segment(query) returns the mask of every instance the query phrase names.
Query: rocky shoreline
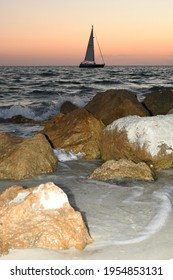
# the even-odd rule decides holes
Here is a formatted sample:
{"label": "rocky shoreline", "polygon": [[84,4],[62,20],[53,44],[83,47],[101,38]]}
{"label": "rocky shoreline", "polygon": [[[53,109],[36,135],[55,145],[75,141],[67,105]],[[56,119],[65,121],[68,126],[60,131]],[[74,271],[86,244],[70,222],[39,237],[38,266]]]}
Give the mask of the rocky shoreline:
{"label": "rocky shoreline", "polygon": [[[61,112],[40,125],[44,126],[43,130],[38,133],[33,137],[29,138],[22,138],[3,132],[0,133],[0,179],[19,180],[37,175],[53,173],[58,166],[58,160],[54,151],[56,149],[63,149],[66,153],[71,152],[83,154],[82,160],[102,159],[105,162],[91,174],[88,179],[101,180],[113,180],[118,177],[138,180],[151,181],[156,179],[157,170],[164,169],[171,167],[173,163],[173,115],[171,114],[173,106],[173,91],[171,87],[148,95],[145,100],[141,103],[133,93],[123,90],[109,90],[103,93],[99,93],[83,108],[78,108],[69,102],[63,104]],[[47,239],[46,228],[54,229],[54,224],[61,224],[57,211],[58,206],[45,212],[45,209],[40,209],[40,202],[44,195],[47,205],[52,205],[52,200],[47,199],[51,196],[52,188],[55,195],[59,191],[58,187],[47,182],[43,188],[35,187],[40,190],[38,201],[35,202],[34,188],[30,189],[23,189],[24,187],[14,186],[1,193],[0,222],[0,238],[2,245],[0,253],[5,253],[11,248],[24,248],[37,246],[48,248],[57,248],[64,249],[73,246],[82,249],[92,241],[82,220],[82,228],[84,228],[84,236],[79,234],[82,244],[78,246],[79,239],[72,244],[61,239],[63,246],[59,245],[55,246],[52,242],[57,238],[56,233],[50,235],[50,240]],[[36,225],[31,223],[39,218],[41,222],[40,225],[42,227],[44,219],[49,220],[51,214],[51,217],[56,216],[55,221],[51,220],[47,225],[42,233],[43,240],[38,238],[39,227],[37,232],[34,230]],[[28,213],[29,217],[26,224],[25,215],[20,217],[21,223],[18,227],[16,218],[23,211]],[[26,120],[20,116],[15,121],[24,123]],[[78,225],[73,224],[72,234],[77,231]],[[61,209],[61,215],[68,216],[65,209]],[[33,234],[28,235],[29,230],[28,226],[33,228]],[[37,205],[39,209],[33,210],[33,205]],[[26,190],[30,192],[23,197],[22,193],[26,193]],[[64,221],[64,228],[68,227],[66,221]],[[160,103],[164,101],[163,111]],[[158,107],[159,111],[154,110],[153,106]],[[77,216],[81,222],[80,212]],[[55,232],[63,231],[56,228]],[[8,222],[14,219],[14,224]],[[22,197],[22,199],[16,200],[17,197]],[[67,239],[70,240],[73,238],[68,236]],[[13,237],[17,243],[13,242]],[[58,240],[56,244],[60,244]],[[14,232],[15,227],[16,235]]]}
{"label": "rocky shoreline", "polygon": [[[83,108],[78,108],[69,101],[62,105],[60,113],[43,123],[44,129],[33,137],[25,139],[2,132],[0,134],[0,156],[1,160],[0,167],[0,178],[18,180],[36,175],[50,173],[54,171],[57,165],[57,159],[52,149],[63,149],[67,152],[84,153],[83,159],[90,159],[117,160],[124,159],[132,161],[134,163],[145,162],[153,170],[169,168],[173,162],[173,139],[172,135],[173,127],[173,116],[170,111],[173,107],[173,92],[172,88],[163,88],[149,94],[142,103],[138,101],[136,96],[131,92],[124,90],[109,90],[105,92],[96,94],[92,100]],[[24,123],[24,119],[24,117],[18,116],[15,121]],[[154,108],[159,108],[159,114]]]}

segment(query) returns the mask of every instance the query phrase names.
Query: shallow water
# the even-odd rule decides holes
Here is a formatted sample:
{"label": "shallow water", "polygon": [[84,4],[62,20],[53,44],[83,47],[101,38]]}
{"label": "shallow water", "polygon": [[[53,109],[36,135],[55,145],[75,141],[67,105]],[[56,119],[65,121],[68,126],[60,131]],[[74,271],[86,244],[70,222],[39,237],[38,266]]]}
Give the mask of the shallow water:
{"label": "shallow water", "polygon": [[[90,259],[94,258],[99,259],[118,259],[121,255],[121,259],[133,258],[144,259],[148,259],[152,258],[153,252],[152,245],[156,251],[154,255],[154,259],[168,259],[173,257],[173,247],[169,246],[172,244],[173,222],[172,204],[173,200],[173,168],[159,173],[159,179],[152,183],[130,180],[119,180],[112,182],[104,182],[88,179],[88,177],[95,168],[101,164],[101,161],[96,160],[86,161],[79,160],[77,161],[59,162],[57,169],[53,174],[41,176],[37,176],[17,182],[15,181],[0,181],[0,190],[14,184],[19,184],[26,187],[32,187],[46,182],[51,181],[63,189],[66,193],[72,206],[81,212],[91,235],[94,241],[91,245],[87,246],[84,251],[80,252],[73,249],[62,251],[56,251],[37,249],[37,254],[30,250],[25,250],[25,255],[32,259],[35,254],[39,257],[43,252],[51,258]],[[17,250],[7,256],[9,258],[15,256],[15,253],[21,255],[23,250]],[[146,255],[145,251],[147,247],[145,246],[149,246],[149,250]],[[158,243],[156,249],[153,243]],[[142,246],[143,250],[139,250]],[[164,244],[164,251],[162,248]],[[135,251],[133,256],[133,249]]]}

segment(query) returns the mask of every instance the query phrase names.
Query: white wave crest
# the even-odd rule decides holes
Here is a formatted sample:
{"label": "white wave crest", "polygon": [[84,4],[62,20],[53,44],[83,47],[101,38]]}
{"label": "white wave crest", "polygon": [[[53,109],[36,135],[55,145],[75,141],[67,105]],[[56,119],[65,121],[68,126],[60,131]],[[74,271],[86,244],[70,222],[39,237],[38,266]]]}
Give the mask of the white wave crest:
{"label": "white wave crest", "polygon": [[85,153],[80,152],[78,153],[74,153],[73,151],[67,152],[69,153],[65,152],[65,150],[63,149],[55,149],[53,150],[55,155],[58,159],[59,161],[63,162],[68,161],[77,160],[85,156]]}
{"label": "white wave crest", "polygon": [[27,118],[35,119],[33,118],[35,118],[35,114],[29,107],[25,106],[18,105],[14,105],[9,108],[1,108],[0,114],[0,118],[6,119],[11,118],[14,116],[19,115],[21,115]]}
{"label": "white wave crest", "polygon": [[123,240],[121,241],[114,241],[114,244],[119,245],[131,244],[140,242],[145,240],[151,237],[152,235],[157,233],[165,224],[166,223],[169,216],[172,211],[172,205],[171,200],[170,189],[169,192],[166,188],[166,190],[159,191],[155,191],[153,194],[153,196],[158,202],[158,209],[157,209],[155,214],[153,217],[142,231],[138,233],[138,234],[135,238]]}
{"label": "white wave crest", "polygon": [[43,121],[48,119],[52,116],[59,113],[62,105],[65,101],[69,101],[71,102],[80,108],[84,106],[86,102],[81,98],[77,96],[69,97],[63,97],[59,96],[56,101],[46,102],[35,103],[25,104],[15,104],[9,107],[1,107],[0,114],[0,119],[9,119],[15,116],[20,115],[26,118],[32,119],[36,121]]}

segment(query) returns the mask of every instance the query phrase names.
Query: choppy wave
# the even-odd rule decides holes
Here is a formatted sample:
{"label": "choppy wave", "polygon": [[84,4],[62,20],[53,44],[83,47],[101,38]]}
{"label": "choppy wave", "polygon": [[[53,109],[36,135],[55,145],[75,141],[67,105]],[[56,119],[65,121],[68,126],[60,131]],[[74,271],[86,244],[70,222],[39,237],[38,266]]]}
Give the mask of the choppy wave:
{"label": "choppy wave", "polygon": [[[98,92],[102,92],[108,89],[116,88],[119,89],[126,89],[135,92],[139,97],[141,101],[148,92],[158,87],[164,87],[173,86],[173,81],[172,79],[173,71],[172,67],[120,67],[107,67],[93,71],[86,69],[81,69],[78,67],[0,67],[0,81],[1,85],[0,96],[0,106],[1,112],[0,118],[8,118],[18,114],[36,119],[42,120],[58,112],[58,110],[63,101],[69,100],[81,106],[87,102]],[[9,104],[16,106],[17,102],[19,106],[15,108],[9,109],[4,107]],[[27,103],[31,105],[27,107],[21,107]],[[35,111],[34,104],[37,103],[37,111]],[[56,104],[56,106],[51,106],[51,103]],[[50,111],[50,106],[52,110],[52,114]]]}
{"label": "choppy wave", "polygon": [[10,107],[1,108],[0,113],[0,119],[6,119],[14,117],[12,116],[20,115],[25,116],[23,117],[34,119],[35,117],[35,115],[33,111],[29,107],[25,106],[17,105],[15,105]]}
{"label": "choppy wave", "polygon": [[65,101],[70,101],[72,102],[79,107],[83,107],[86,103],[87,102],[87,98],[86,97],[86,101],[81,99],[79,96],[67,97],[60,96],[60,97],[57,103],[57,101],[48,102],[44,101],[39,102],[38,100],[32,103],[32,104],[25,105],[21,105],[15,104],[17,105],[0,106],[0,119],[3,120],[9,119],[15,116],[21,115],[21,116],[38,121],[40,122],[48,119],[55,114],[59,113],[60,112],[60,108]]}

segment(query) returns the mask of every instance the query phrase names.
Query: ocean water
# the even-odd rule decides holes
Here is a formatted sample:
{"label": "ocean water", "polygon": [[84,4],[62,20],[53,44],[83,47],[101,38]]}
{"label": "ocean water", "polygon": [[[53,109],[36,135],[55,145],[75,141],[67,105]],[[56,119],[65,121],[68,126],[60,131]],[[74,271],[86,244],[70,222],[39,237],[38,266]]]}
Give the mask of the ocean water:
{"label": "ocean water", "polygon": [[[37,249],[37,253],[30,250],[25,250],[25,254],[21,256],[22,250],[16,253],[18,258],[41,258],[45,257],[57,259],[173,259],[173,213],[172,209],[173,197],[173,168],[158,172],[158,179],[154,182],[148,182],[118,179],[110,182],[104,182],[87,179],[92,171],[102,164],[101,160],[82,161],[79,154],[67,154],[62,151],[54,151],[59,160],[55,172],[47,175],[36,176],[19,181],[0,180],[0,191],[14,184],[30,187],[51,181],[63,189],[66,193],[72,206],[81,212],[94,242],[81,252],[73,249],[62,251],[56,251]],[[77,67],[0,67],[0,131],[7,131],[16,135],[24,137],[31,137],[43,128],[38,125],[30,124],[15,124],[7,121],[7,119],[19,114],[37,121],[45,120],[58,113],[61,105],[64,101],[69,100],[82,108],[95,94],[112,88],[127,89],[135,93],[141,102],[149,92],[158,87],[173,87],[173,67],[162,66],[158,67],[128,67],[106,67],[102,69],[81,69]],[[13,258],[14,251],[8,255]]]}

